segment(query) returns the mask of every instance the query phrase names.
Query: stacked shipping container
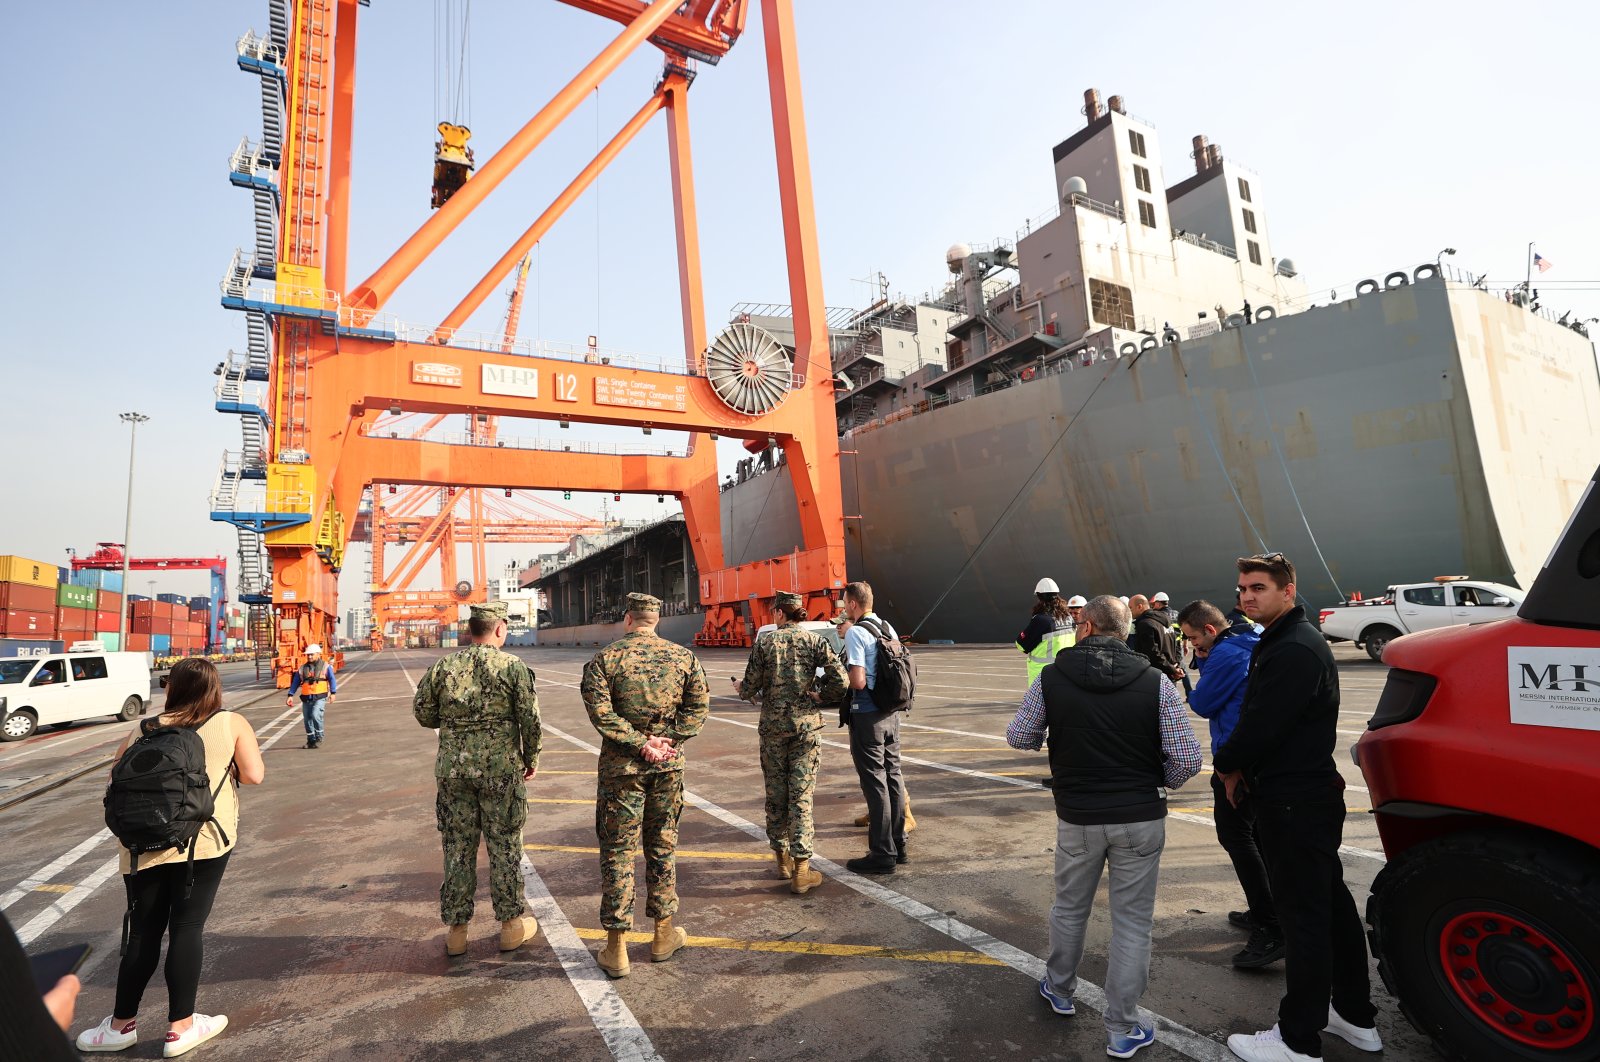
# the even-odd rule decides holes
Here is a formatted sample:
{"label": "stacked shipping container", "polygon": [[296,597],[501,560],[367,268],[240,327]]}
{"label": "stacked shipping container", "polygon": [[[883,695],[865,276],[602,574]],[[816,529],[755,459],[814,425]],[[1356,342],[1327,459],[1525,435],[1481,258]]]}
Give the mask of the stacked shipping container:
{"label": "stacked shipping container", "polygon": [[58,566],[18,556],[0,556],[0,638],[47,640],[56,640],[58,627],[58,606],[57,602]]}

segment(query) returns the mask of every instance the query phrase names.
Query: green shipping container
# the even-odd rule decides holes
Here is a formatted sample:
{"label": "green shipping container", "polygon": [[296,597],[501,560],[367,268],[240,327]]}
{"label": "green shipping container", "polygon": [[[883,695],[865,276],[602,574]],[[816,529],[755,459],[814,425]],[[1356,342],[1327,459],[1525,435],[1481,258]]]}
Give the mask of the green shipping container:
{"label": "green shipping container", "polygon": [[117,633],[106,633],[102,632],[94,635],[95,639],[102,643],[106,651],[111,652],[116,652],[121,650],[121,636]]}
{"label": "green shipping container", "polygon": [[71,584],[60,584],[57,589],[56,604],[61,607],[92,610],[96,608],[97,595],[95,588],[83,587]]}

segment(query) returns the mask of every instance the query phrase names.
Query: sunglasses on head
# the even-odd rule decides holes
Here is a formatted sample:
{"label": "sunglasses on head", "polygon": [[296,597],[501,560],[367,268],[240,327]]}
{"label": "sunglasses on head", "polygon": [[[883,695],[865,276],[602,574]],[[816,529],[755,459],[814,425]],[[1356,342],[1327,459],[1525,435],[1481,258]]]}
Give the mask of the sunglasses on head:
{"label": "sunglasses on head", "polygon": [[1283,553],[1279,552],[1273,552],[1254,555],[1251,559],[1265,561],[1271,563],[1284,563],[1287,559]]}

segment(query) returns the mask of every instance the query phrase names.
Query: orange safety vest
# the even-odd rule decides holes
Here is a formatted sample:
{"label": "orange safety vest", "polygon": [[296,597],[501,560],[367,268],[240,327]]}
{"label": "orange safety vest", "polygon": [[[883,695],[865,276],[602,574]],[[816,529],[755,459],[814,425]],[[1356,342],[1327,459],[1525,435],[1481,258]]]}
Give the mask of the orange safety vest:
{"label": "orange safety vest", "polygon": [[314,681],[308,680],[306,667],[304,665],[300,670],[301,683],[298,690],[298,695],[304,698],[322,697],[328,695],[329,689],[328,676],[330,665],[323,664],[320,677]]}

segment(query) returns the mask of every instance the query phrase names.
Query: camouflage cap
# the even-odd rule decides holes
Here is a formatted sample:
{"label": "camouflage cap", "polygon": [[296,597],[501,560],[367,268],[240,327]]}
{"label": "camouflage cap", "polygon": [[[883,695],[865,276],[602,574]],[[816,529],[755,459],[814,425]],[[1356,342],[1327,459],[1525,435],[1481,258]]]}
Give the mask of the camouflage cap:
{"label": "camouflage cap", "polygon": [[508,604],[503,600],[470,605],[470,618],[497,621],[506,621],[508,617]]}
{"label": "camouflage cap", "polygon": [[775,607],[779,609],[790,610],[798,609],[803,607],[803,600],[799,594],[791,591],[778,591],[775,597]]}
{"label": "camouflage cap", "polygon": [[663,604],[659,598],[646,594],[634,592],[626,595],[625,602],[628,612],[639,613],[660,612]]}
{"label": "camouflage cap", "polygon": [[850,622],[848,615],[841,612],[828,621],[836,627],[842,626]]}

